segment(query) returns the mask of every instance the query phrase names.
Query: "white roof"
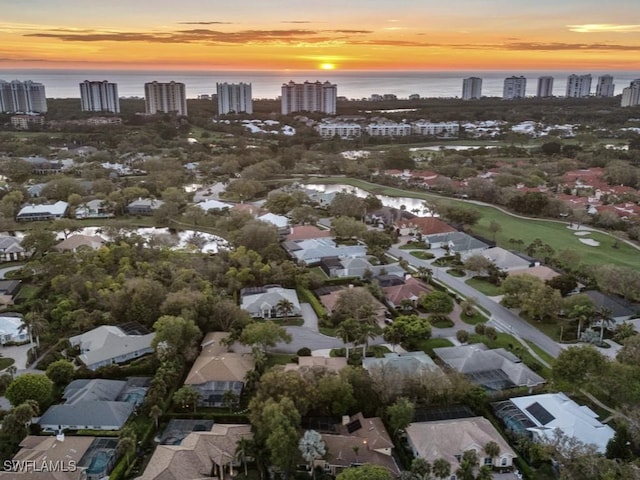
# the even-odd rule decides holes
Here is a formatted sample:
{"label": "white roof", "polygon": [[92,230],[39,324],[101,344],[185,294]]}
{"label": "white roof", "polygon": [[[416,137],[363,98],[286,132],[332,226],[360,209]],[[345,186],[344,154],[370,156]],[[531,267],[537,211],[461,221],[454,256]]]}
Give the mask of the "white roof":
{"label": "white roof", "polygon": [[[544,394],[513,398],[509,400],[537,426],[527,429],[540,437],[552,439],[555,428],[560,429],[566,436],[573,437],[586,444],[593,444],[597,447],[599,452],[604,453],[608,442],[614,436],[615,432],[611,427],[600,422],[596,413],[586,406],[581,406],[562,393]],[[536,417],[533,413],[540,411],[540,407],[554,418],[548,421],[549,417],[543,418],[539,413]],[[538,403],[535,407],[529,408]]]}
{"label": "white roof", "polygon": [[12,337],[20,334],[20,328],[23,322],[21,317],[5,316],[0,316],[0,336],[8,336]]}
{"label": "white roof", "polygon": [[492,261],[499,268],[506,271],[517,269],[528,268],[531,262],[522,258],[511,252],[500,247],[494,247],[483,250],[481,254],[484,257]]}
{"label": "white roof", "polygon": [[208,211],[214,209],[220,209],[231,208],[232,205],[230,204],[218,201],[219,200],[210,199],[210,200],[204,201],[195,205],[203,210]]}
{"label": "white roof", "polygon": [[154,337],[154,333],[143,335],[128,335],[117,326],[112,326],[104,325],[79,335],[71,337],[69,340],[72,346],[79,345],[82,353],[79,357],[85,365],[89,366],[130,353],[149,348]]}
{"label": "white roof", "polygon": [[289,221],[287,217],[270,213],[267,213],[258,217],[258,221],[259,220],[272,224],[279,228],[283,228],[289,226]]}
{"label": "white roof", "polygon": [[37,214],[45,214],[49,213],[56,216],[62,216],[66,211],[68,207],[68,203],[63,201],[59,201],[54,204],[28,205],[25,206],[19,211],[18,216]]}
{"label": "white roof", "polygon": [[280,287],[268,287],[265,292],[243,295],[240,308],[253,314],[260,313],[265,309],[275,308],[282,299],[290,301],[293,305],[293,313],[296,314],[301,313],[301,309],[298,297],[295,289],[288,289]]}

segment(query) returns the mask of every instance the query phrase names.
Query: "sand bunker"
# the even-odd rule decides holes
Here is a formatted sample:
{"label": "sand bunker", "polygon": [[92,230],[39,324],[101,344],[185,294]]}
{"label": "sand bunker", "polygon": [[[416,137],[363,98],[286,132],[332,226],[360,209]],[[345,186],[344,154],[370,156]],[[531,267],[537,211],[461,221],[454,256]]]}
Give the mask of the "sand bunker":
{"label": "sand bunker", "polygon": [[581,236],[589,235],[592,232],[588,231],[576,231],[575,230],[574,235]]}
{"label": "sand bunker", "polygon": [[579,241],[587,245],[592,246],[599,246],[600,244],[601,243],[597,241],[589,238],[588,239],[580,238]]}

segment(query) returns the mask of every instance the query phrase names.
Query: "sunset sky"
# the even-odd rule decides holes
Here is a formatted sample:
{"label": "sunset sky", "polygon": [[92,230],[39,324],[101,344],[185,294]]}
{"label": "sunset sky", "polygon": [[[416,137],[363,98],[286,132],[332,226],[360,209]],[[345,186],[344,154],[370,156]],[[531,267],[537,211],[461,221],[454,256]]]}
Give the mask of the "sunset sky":
{"label": "sunset sky", "polygon": [[308,70],[313,69],[360,70],[387,70],[552,69],[640,70],[640,0],[507,0],[484,1],[476,0],[327,0],[312,2],[301,0],[246,0],[238,1],[196,0],[0,0],[0,68],[67,68],[267,70]]}

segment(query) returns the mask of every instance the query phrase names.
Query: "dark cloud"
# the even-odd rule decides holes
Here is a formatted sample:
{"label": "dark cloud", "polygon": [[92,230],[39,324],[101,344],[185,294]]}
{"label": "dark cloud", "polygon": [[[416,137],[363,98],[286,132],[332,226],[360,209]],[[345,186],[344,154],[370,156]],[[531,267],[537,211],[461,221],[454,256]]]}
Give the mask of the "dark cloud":
{"label": "dark cloud", "polygon": [[212,21],[187,21],[183,22],[178,22],[178,24],[187,25],[228,25],[233,24],[232,22]]}
{"label": "dark cloud", "polygon": [[640,50],[639,46],[628,45],[610,44],[599,43],[593,44],[553,43],[521,42],[517,42],[504,45],[503,48],[510,50],[529,50],[548,51],[579,50],[592,51],[596,50],[609,51],[613,50],[624,51],[636,51]]}

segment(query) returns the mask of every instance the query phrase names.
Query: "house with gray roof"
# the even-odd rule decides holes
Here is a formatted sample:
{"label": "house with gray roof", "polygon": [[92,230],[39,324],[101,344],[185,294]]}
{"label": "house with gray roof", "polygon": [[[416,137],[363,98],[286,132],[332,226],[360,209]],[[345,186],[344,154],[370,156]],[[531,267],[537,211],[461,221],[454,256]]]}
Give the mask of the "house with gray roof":
{"label": "house with gray roof", "polygon": [[124,363],[131,360],[153,352],[152,341],[156,333],[131,332],[127,333],[118,326],[104,325],[79,335],[74,336],[69,339],[72,346],[79,347],[80,353],[78,360],[91,370],[96,370],[107,365]]}
{"label": "house with gray roof", "polygon": [[45,431],[56,432],[67,430],[119,430],[143,399],[147,387],[139,386],[130,387],[131,380],[127,381],[96,379],[81,379],[72,382],[64,389],[63,397],[66,403],[52,406],[34,423],[38,423]]}
{"label": "house with gray roof", "polygon": [[367,274],[368,271],[372,277],[377,277],[378,275],[389,274],[403,277],[405,273],[404,269],[397,263],[382,265],[372,265],[366,257],[350,257],[339,260],[341,268],[333,269],[329,272],[329,276],[334,277],[353,277],[364,278]]}
{"label": "house with gray roof", "polygon": [[593,290],[589,290],[589,291],[582,292],[591,299],[595,307],[599,309],[607,309],[610,313],[611,317],[617,324],[630,319],[640,313],[640,305],[631,302],[623,298]]}
{"label": "house with gray roof", "polygon": [[430,244],[431,248],[439,248],[448,249],[453,253],[469,254],[480,253],[490,246],[489,245],[463,232],[456,231],[447,233],[438,234],[423,236],[423,242]]}
{"label": "house with gray roof", "polygon": [[[278,285],[267,285],[263,287],[253,287],[242,289],[241,294],[241,308],[250,313],[253,318],[276,318],[286,316],[301,316],[301,306],[295,289],[290,289],[284,288]],[[290,303],[291,309],[285,316],[278,306],[278,305],[285,301]]]}
{"label": "house with gray roof", "polygon": [[275,226],[276,228],[281,229],[287,229],[289,226],[289,220],[286,216],[278,215],[271,213],[267,213],[258,217],[257,219]]}
{"label": "house with gray roof", "polygon": [[16,221],[36,221],[58,219],[66,216],[68,209],[68,203],[63,201],[59,201],[53,204],[42,204],[38,205],[32,204],[26,205],[20,210],[16,216]]}
{"label": "house with gray roof", "polygon": [[213,199],[208,199],[208,200],[197,203],[195,206],[207,212],[211,210],[219,210],[230,209],[232,206],[232,204],[223,202]]}
{"label": "house with gray roof", "polygon": [[354,257],[366,257],[366,247],[363,245],[337,245],[333,238],[315,238],[296,241],[287,241],[282,244],[285,249],[294,259],[307,265],[319,264],[322,258],[329,257],[336,257],[340,259]]}
{"label": "house with gray roof", "polygon": [[389,394],[401,395],[406,393],[406,388],[409,381],[422,381],[429,382],[438,379],[439,381],[448,382],[442,371],[426,353],[422,351],[398,353],[393,352],[385,354],[383,358],[366,357],[362,361],[362,367],[367,370],[374,381],[379,380],[384,381]]}
{"label": "house with gray roof", "polygon": [[94,199],[78,206],[75,210],[74,214],[76,219],[99,218],[109,218],[114,216],[114,214],[111,210],[111,206],[110,202],[106,200]]}
{"label": "house with gray roof", "polygon": [[468,377],[471,382],[481,386],[490,391],[499,391],[522,386],[531,388],[545,383],[544,378],[534,372],[528,367],[516,356],[502,348],[496,349],[489,349],[485,344],[475,344],[449,347],[435,348],[434,352],[446,365]]}
{"label": "house with gray roof", "polygon": [[500,247],[485,248],[481,253],[481,255],[495,264],[497,268],[506,272],[514,270],[526,269],[533,266],[532,262],[525,259],[520,256]]}
{"label": "house with gray roof", "polygon": [[25,249],[22,246],[20,240],[12,236],[0,236],[0,262],[18,261],[23,260],[29,256]]}
{"label": "house with gray roof", "polygon": [[133,201],[127,205],[126,210],[128,214],[133,215],[152,215],[154,211],[160,208],[160,207],[165,203],[161,200],[149,198],[140,198]]}

